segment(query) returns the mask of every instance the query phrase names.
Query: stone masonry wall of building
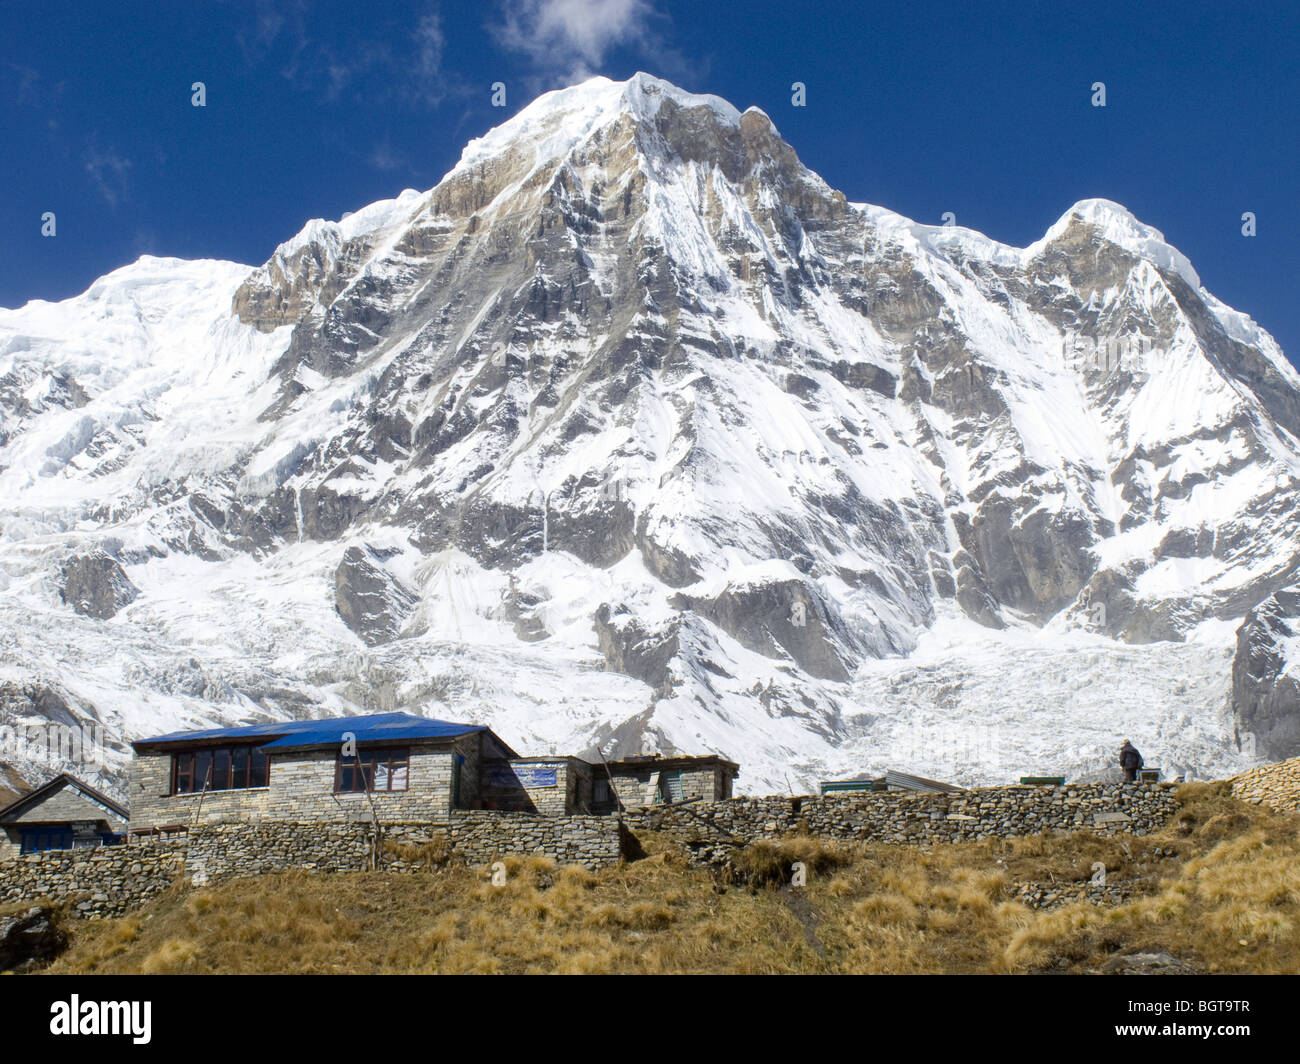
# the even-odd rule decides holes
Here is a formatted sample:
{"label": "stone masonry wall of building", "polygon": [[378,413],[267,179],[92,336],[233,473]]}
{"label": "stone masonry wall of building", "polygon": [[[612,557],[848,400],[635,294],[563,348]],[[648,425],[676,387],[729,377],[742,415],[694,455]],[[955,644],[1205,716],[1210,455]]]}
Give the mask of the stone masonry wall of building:
{"label": "stone masonry wall of building", "polygon": [[27,823],[37,824],[67,821],[106,821],[112,831],[125,831],[125,821],[108,807],[87,797],[71,785],[65,785],[61,789],[26,808],[12,822],[16,824]]}
{"label": "stone masonry wall of building", "polygon": [[[701,767],[665,770],[680,774],[683,800],[696,799],[708,802],[723,798],[726,793],[728,780],[720,768],[706,765]],[[638,807],[647,804],[650,783],[658,769],[651,767],[639,770],[631,770],[621,766],[613,775],[613,787],[624,806],[628,808]],[[658,797],[653,800],[656,804],[663,801],[663,785],[661,781],[657,793]],[[602,769],[597,775],[602,778],[605,774]]]}
{"label": "stone masonry wall of building", "polygon": [[[470,756],[477,765],[477,734],[452,750],[411,748],[408,789],[402,793],[335,794],[336,751],[312,751],[271,757],[268,787],[170,796],[171,754],[137,755],[132,762],[128,787],[132,829],[185,825],[267,820],[371,820],[371,798],[381,820],[420,820],[445,821],[450,813],[455,752]],[[462,767],[462,783],[475,776],[468,764]]]}
{"label": "stone masonry wall of building", "polygon": [[103,822],[111,832],[118,833],[126,830],[126,821],[106,806],[88,798],[72,786],[66,786],[29,807],[0,829],[0,862],[15,858],[21,854],[23,825],[32,826],[49,823],[80,822]]}

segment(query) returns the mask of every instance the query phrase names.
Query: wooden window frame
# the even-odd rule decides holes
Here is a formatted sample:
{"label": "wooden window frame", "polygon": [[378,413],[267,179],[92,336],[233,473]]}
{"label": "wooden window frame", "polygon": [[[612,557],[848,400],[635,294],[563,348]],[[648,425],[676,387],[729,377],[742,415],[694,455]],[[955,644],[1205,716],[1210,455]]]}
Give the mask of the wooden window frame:
{"label": "wooden window frame", "polygon": [[[359,749],[354,756],[346,759],[341,752],[336,758],[334,788],[334,794],[405,794],[410,788],[410,746],[405,746]],[[345,769],[361,772],[363,788],[343,788],[343,774]],[[387,786],[382,789],[375,788],[376,769],[379,764],[388,765]],[[393,787],[394,768],[404,769],[403,786]]]}
{"label": "wooden window frame", "polygon": [[[229,791],[265,789],[270,786],[270,759],[260,745],[243,743],[178,750],[171,753],[170,796],[178,796]],[[209,768],[215,767],[219,752],[228,755],[226,777],[222,786],[215,778],[215,771],[212,779],[198,779],[198,759],[205,754]],[[247,751],[245,781],[242,787],[234,787],[236,759]],[[254,766],[259,753],[263,767],[261,782],[255,782]],[[188,783],[186,789],[181,789],[182,778]]]}

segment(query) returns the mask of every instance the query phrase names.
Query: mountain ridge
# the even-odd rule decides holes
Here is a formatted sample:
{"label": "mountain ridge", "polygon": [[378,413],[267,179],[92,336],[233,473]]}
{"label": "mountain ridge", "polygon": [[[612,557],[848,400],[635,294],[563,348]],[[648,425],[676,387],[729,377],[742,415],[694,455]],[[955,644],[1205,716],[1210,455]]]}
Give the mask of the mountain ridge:
{"label": "mountain ridge", "polygon": [[[1300,379],[1266,331],[1206,293],[1188,260],[1117,203],[1080,200],[1027,249],[849,201],[801,164],[767,117],[639,75],[551,92],[474,142],[438,185],[305,226],[259,267],[142,258],[67,301],[0,312],[0,472],[7,681],[20,688],[34,672],[125,737],[153,725],[379,707],[478,716],[524,747],[616,753],[654,746],[718,750],[752,766],[749,787],[776,789],[898,758],[926,773],[973,782],[1046,764],[1074,775],[1104,771],[1121,730],[1204,772],[1245,765],[1232,662],[1236,630],[1253,607],[1299,580]],[[1250,712],[1290,716],[1289,668],[1255,646]],[[985,681],[1013,670],[1020,693],[1057,701],[1051,727]],[[1087,690],[1047,694],[1020,662],[1078,676]],[[74,626],[60,654],[38,644],[73,610]],[[1119,715],[1125,683],[1152,701]],[[1004,767],[962,745],[1007,746]],[[126,663],[102,664],[114,634]],[[1292,735],[1272,719],[1259,734]]]}

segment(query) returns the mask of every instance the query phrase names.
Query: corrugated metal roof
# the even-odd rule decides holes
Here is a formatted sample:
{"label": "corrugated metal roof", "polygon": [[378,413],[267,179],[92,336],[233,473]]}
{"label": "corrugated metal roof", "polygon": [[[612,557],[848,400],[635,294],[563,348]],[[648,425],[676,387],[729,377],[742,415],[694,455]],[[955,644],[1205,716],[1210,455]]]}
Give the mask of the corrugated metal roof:
{"label": "corrugated metal roof", "polygon": [[885,775],[887,786],[926,792],[941,793],[954,793],[964,789],[958,786],[900,772],[888,770]]}
{"label": "corrugated metal roof", "polygon": [[954,793],[964,789],[958,786],[892,770],[888,770],[883,776],[871,777],[863,775],[850,779],[821,782],[822,792],[851,790],[856,788],[865,790],[872,785],[882,788],[904,789],[923,792],[940,793]]}
{"label": "corrugated metal roof", "polygon": [[635,755],[615,760],[605,760],[601,762],[588,762],[592,764],[603,764],[614,770],[694,766],[716,763],[732,769],[735,776],[739,776],[739,764],[717,754],[688,755],[668,754],[651,754],[647,755]]}
{"label": "corrugated metal roof", "polygon": [[489,730],[484,726],[450,722],[398,712],[394,713],[300,721],[273,722],[238,727],[176,732],[139,740],[132,744],[137,749],[150,746],[206,742],[225,739],[254,739],[265,736],[270,740],[262,745],[264,749],[298,749],[316,746],[335,746],[341,744],[345,733],[352,733],[358,743],[450,739],[473,732]]}
{"label": "corrugated metal roof", "polygon": [[885,790],[886,786],[884,778],[871,778],[861,777],[857,779],[820,782],[820,790],[822,794],[839,792]]}

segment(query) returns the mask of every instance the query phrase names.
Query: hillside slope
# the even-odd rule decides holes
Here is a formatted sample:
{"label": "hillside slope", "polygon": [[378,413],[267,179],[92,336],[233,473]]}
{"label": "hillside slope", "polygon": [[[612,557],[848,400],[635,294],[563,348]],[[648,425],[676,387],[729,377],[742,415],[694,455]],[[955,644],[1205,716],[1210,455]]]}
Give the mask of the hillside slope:
{"label": "hillside slope", "polygon": [[[70,922],[73,944],[51,973],[823,973],[1139,972],[1293,973],[1300,962],[1295,928],[1300,912],[1296,819],[1234,801],[1223,784],[1192,784],[1181,793],[1182,813],[1160,834],[1102,839],[1086,833],[934,846],[838,846],[807,837],[754,845],[734,857],[731,881],[688,868],[669,838],[644,837],[652,857],[595,874],[539,859],[510,859],[507,885],[492,887],[488,870],[437,864],[423,871],[260,877],[163,895],[124,919]],[[786,886],[791,861],[802,860],[809,871],[806,891]],[[1098,860],[1107,867],[1107,887],[1089,885]]]}

